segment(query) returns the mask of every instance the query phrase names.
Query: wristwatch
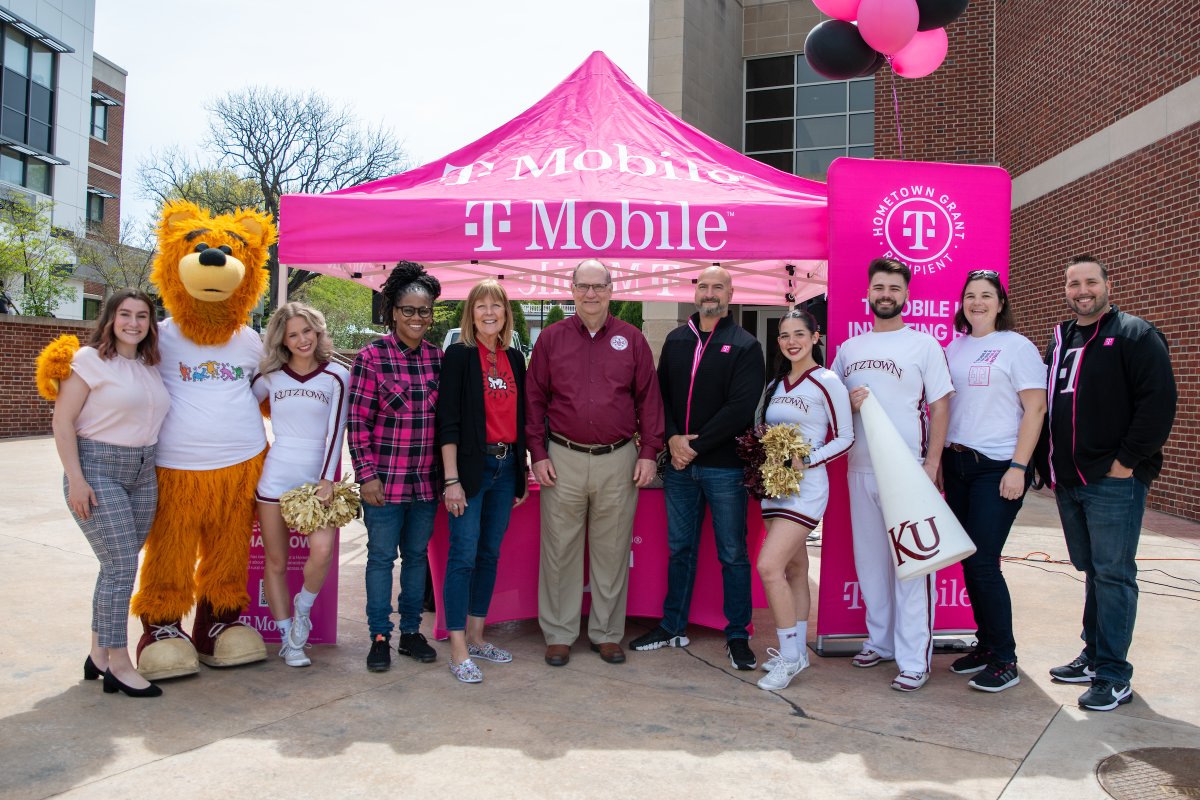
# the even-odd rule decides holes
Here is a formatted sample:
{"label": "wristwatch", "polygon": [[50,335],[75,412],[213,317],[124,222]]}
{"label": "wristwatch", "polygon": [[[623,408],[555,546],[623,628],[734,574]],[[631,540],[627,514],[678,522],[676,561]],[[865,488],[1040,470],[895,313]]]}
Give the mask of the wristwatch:
{"label": "wristwatch", "polygon": [[810,455],[804,455],[801,459],[802,464],[806,466],[810,466],[811,460]]}

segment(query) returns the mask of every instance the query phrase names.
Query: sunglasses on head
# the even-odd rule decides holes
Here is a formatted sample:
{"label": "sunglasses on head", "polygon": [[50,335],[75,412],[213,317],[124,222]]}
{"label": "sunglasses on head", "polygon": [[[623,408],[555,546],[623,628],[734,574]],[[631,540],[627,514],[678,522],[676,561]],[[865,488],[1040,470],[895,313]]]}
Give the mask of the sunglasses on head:
{"label": "sunglasses on head", "polygon": [[973,270],[968,273],[968,279],[989,278],[998,278],[999,274],[996,270],[984,269],[977,270]]}

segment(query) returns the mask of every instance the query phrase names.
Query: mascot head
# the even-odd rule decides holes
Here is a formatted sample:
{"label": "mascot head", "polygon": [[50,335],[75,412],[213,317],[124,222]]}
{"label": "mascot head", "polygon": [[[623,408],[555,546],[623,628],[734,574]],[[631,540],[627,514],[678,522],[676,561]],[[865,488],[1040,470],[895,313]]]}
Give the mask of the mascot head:
{"label": "mascot head", "polygon": [[151,278],[168,310],[184,335],[200,345],[224,344],[243,325],[267,286],[268,274],[265,269],[269,247],[276,239],[276,229],[268,214],[250,209],[214,216],[189,201],[171,201],[164,206],[157,234],[158,251]]}

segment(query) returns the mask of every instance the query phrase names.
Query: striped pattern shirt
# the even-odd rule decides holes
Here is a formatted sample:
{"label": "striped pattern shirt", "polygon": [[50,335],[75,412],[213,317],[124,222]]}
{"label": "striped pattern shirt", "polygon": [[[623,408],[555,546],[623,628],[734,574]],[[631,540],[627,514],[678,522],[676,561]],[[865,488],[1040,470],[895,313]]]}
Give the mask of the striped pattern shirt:
{"label": "striped pattern shirt", "polygon": [[349,445],[357,482],[364,483],[377,478],[382,482],[385,503],[399,503],[436,500],[440,492],[442,468],[435,439],[435,416],[443,352],[424,340],[415,348],[409,348],[393,334],[377,340],[360,351],[354,363],[350,379]]}

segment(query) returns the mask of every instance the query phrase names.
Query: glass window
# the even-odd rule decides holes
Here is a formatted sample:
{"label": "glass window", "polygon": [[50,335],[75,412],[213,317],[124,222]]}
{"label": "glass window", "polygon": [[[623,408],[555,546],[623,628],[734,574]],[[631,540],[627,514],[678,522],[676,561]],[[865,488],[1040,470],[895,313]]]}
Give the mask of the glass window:
{"label": "glass window", "polygon": [[804,118],[796,119],[796,135],[795,146],[799,148],[820,147],[846,144],[846,117],[840,116]]}
{"label": "glass window", "polygon": [[754,120],[791,117],[793,105],[793,89],[789,88],[747,92],[746,97],[746,120]]}
{"label": "glass window", "polygon": [[846,155],[844,147],[828,149],[797,151],[796,156],[795,174],[805,177],[820,179],[825,179],[828,168],[832,161],[836,158]]}
{"label": "glass window", "polygon": [[53,93],[45,87],[35,84],[30,84],[30,92],[29,113],[32,118],[49,124],[51,121],[52,103]]}
{"label": "glass window", "polygon": [[874,79],[853,81],[849,83],[850,103],[850,111],[874,111]]}
{"label": "glass window", "polygon": [[796,91],[796,116],[803,116],[824,114],[843,113],[847,112],[847,93],[844,82],[836,82],[802,87],[798,87]]}
{"label": "glass window", "polygon": [[102,301],[97,298],[93,298],[85,296],[83,300],[83,320],[96,320],[99,318],[102,305]]}
{"label": "glass window", "polygon": [[91,135],[99,139],[107,140],[107,125],[108,107],[101,103],[97,103],[92,106],[92,124]]}
{"label": "glass window", "polygon": [[16,185],[24,185],[24,164],[22,158],[13,151],[6,149],[0,149],[0,180]]}
{"label": "glass window", "polygon": [[767,153],[758,153],[749,155],[756,160],[785,172],[792,172],[793,162],[793,155],[791,151]]}
{"label": "glass window", "polygon": [[830,79],[822,75],[812,68],[803,54],[796,55],[796,84],[819,83],[827,83]]}
{"label": "glass window", "polygon": [[103,221],[104,215],[104,198],[95,194],[89,194],[87,206],[87,218],[89,222],[99,223]]}
{"label": "glass window", "polygon": [[745,146],[746,152],[791,149],[793,146],[793,124],[791,120],[751,123],[746,124]]}
{"label": "glass window", "polygon": [[849,140],[851,144],[860,144],[873,143],[874,137],[874,112],[861,114],[851,114],[849,118]]}
{"label": "glass window", "polygon": [[869,146],[849,147],[849,156],[857,158],[873,158],[874,154],[873,144]]}
{"label": "glass window", "polygon": [[792,55],[752,60],[746,62],[746,88],[751,89],[780,86],[788,86],[792,84]]}
{"label": "glass window", "polygon": [[36,121],[30,120],[28,124],[28,130],[27,143],[40,150],[47,153],[51,151],[51,130],[50,126]]}
{"label": "glass window", "polygon": [[27,37],[23,34],[11,28],[6,27],[5,34],[3,63],[5,67],[23,76],[28,76],[29,49],[26,43]]}
{"label": "glass window", "polygon": [[33,82],[50,89],[53,89],[53,69],[54,61],[52,51],[34,42],[32,49],[31,72],[30,76]]}
{"label": "glass window", "polygon": [[27,104],[28,82],[25,78],[10,70],[5,68],[2,87],[3,97],[3,105],[20,111],[24,114]]}
{"label": "glass window", "polygon": [[9,108],[4,108],[0,117],[0,133],[9,138],[20,142],[24,142],[26,138],[25,124],[26,118],[24,114]]}
{"label": "glass window", "polygon": [[47,195],[51,194],[50,189],[50,177],[51,171],[50,166],[45,163],[35,159],[26,157],[26,186],[30,189]]}

